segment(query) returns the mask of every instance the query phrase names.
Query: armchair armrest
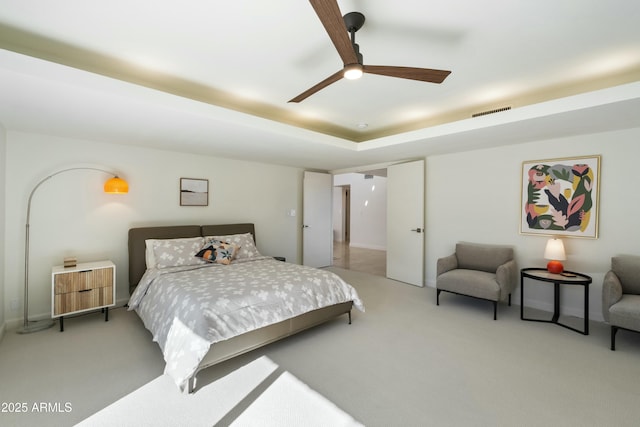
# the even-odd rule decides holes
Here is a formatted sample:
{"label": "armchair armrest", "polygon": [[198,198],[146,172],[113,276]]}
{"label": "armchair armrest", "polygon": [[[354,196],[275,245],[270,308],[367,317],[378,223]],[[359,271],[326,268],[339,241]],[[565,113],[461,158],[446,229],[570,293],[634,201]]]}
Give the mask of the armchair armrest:
{"label": "armchair armrest", "polygon": [[458,268],[458,263],[457,258],[455,254],[452,254],[446,257],[440,258],[437,261],[437,276],[438,276],[451,270]]}
{"label": "armchair armrest", "polygon": [[612,271],[608,271],[604,277],[602,291],[602,305],[603,317],[607,323],[609,320],[609,308],[622,298],[622,285],[617,275]]}
{"label": "armchair armrest", "polygon": [[496,280],[499,285],[501,289],[501,296],[504,298],[514,290],[516,286],[517,276],[517,265],[515,260],[510,260],[505,263],[499,266],[496,271]]}

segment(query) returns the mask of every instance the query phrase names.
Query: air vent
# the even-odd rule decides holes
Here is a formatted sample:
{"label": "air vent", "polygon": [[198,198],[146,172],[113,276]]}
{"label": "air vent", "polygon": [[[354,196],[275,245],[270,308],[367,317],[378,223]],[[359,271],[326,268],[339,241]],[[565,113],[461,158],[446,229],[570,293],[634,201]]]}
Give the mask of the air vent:
{"label": "air vent", "polygon": [[373,179],[374,176],[370,174],[365,174],[364,177],[364,179]]}
{"label": "air vent", "polygon": [[477,117],[500,112],[506,111],[511,109],[511,107],[509,105],[508,107],[504,107],[500,108],[477,113],[473,114],[472,117]]}

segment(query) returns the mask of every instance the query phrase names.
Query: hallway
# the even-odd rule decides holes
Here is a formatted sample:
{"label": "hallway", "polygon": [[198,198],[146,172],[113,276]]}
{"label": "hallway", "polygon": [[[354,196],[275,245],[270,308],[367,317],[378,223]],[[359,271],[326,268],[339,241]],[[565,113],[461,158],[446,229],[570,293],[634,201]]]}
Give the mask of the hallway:
{"label": "hallway", "polygon": [[334,241],[333,250],[333,266],[339,267],[351,270],[368,273],[378,276],[386,277],[386,251],[354,247],[350,247],[348,242],[340,242]]}

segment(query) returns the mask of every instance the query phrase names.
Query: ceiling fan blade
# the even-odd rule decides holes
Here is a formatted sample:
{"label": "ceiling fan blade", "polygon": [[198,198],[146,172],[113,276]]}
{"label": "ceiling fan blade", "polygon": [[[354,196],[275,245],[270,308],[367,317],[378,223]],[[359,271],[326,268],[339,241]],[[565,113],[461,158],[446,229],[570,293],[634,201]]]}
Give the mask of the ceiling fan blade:
{"label": "ceiling fan blade", "polygon": [[381,66],[363,65],[363,73],[375,74],[393,77],[416,80],[433,83],[441,83],[452,71],[409,67],[385,66]]}
{"label": "ceiling fan blade", "polygon": [[344,65],[353,64],[358,63],[358,59],[351,42],[348,32],[338,5],[336,0],[309,0],[340,56]]}
{"label": "ceiling fan blade", "polygon": [[324,88],[333,83],[343,78],[343,70],[340,70],[309,89],[287,102],[292,102],[296,103],[300,102]]}

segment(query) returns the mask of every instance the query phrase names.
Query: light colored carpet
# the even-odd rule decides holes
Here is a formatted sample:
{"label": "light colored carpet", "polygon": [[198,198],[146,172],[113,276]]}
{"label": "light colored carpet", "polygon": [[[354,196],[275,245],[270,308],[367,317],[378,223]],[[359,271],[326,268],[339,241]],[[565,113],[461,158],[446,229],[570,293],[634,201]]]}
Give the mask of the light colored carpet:
{"label": "light colored carpet", "polygon": [[277,427],[296,426],[322,427],[331,426],[361,426],[354,419],[289,373],[279,370],[277,364],[263,356],[217,380],[198,389],[194,394],[186,395],[178,392],[174,382],[166,375],[161,376],[78,424],[77,427],[133,427],[146,426],[165,427],[184,426],[203,427],[216,425]]}
{"label": "light colored carpet", "polygon": [[[351,326],[344,316],[328,323],[203,371],[197,381],[202,390],[263,355],[358,421],[370,427],[411,426],[637,426],[640,419],[640,334],[622,331],[618,335],[616,352],[609,351],[609,326],[591,321],[589,337],[551,324],[520,321],[518,306],[498,305],[498,321],[493,320],[491,303],[443,293],[440,306],[435,305],[435,289],[419,288],[364,273],[331,268],[356,287],[366,306],[366,314],[355,310]],[[28,336],[8,332],[0,344],[0,402],[70,402],[73,410],[65,413],[0,413],[0,426],[73,426],[161,376],[164,365],[160,351],[135,313],[113,310],[107,323],[99,313],[65,321],[65,333],[53,329]],[[567,324],[580,320],[567,318]],[[237,418],[238,407],[231,412]]]}

